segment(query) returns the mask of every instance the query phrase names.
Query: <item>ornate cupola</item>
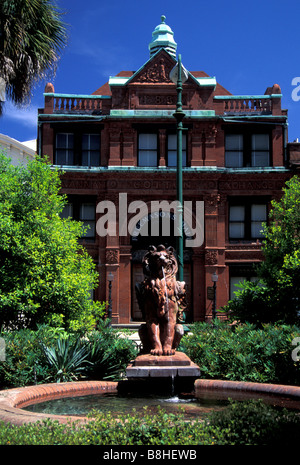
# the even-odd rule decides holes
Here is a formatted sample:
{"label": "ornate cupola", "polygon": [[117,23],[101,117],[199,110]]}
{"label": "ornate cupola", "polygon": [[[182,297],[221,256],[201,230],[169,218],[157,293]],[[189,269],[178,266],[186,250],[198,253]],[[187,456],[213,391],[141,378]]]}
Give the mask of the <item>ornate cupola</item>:
{"label": "ornate cupola", "polygon": [[166,18],[163,14],[161,17],[161,22],[155,29],[152,34],[152,41],[149,45],[150,54],[150,58],[159,50],[163,48],[176,59],[176,53],[177,45],[173,38],[174,34],[170,27],[165,23]]}

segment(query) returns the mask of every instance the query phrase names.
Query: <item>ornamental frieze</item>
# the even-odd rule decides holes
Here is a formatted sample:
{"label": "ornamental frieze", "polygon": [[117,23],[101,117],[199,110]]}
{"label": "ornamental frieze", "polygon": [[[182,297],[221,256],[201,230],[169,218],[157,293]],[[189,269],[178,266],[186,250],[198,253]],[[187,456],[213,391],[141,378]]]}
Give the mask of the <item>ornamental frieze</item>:
{"label": "ornamental frieze", "polygon": [[[151,179],[145,180],[137,179],[133,172],[131,175],[131,179],[119,179],[121,180],[113,179],[107,181],[107,189],[113,189],[131,191],[134,189],[147,191],[154,190],[172,190],[176,189],[176,180],[166,179]],[[216,187],[216,182],[211,180],[187,180],[183,182],[183,189],[190,190],[195,190],[199,191],[215,189]]]}
{"label": "ornamental frieze", "polygon": [[272,180],[238,180],[234,181],[219,181],[219,189],[224,191],[233,190],[243,190],[247,191],[256,190],[262,191],[263,190],[271,190],[275,189],[280,191],[282,187],[282,181]]}
{"label": "ornamental frieze", "polygon": [[99,180],[79,179],[72,179],[62,178],[62,188],[65,189],[88,189],[86,190],[94,189],[101,189],[105,188],[105,184],[104,182]]}
{"label": "ornamental frieze", "polygon": [[161,58],[160,60],[149,67],[141,73],[139,77],[134,81],[136,82],[147,83],[151,82],[152,83],[160,83],[162,82],[171,83],[169,76],[172,66],[170,63],[165,62],[164,58]]}
{"label": "ornamental frieze", "polygon": [[[169,106],[176,106],[177,101],[177,97],[174,93],[174,95],[168,95],[146,94],[142,94],[144,95],[139,95],[139,106],[154,106],[158,105]],[[187,99],[186,95],[182,95],[182,103],[184,106],[187,105]]]}

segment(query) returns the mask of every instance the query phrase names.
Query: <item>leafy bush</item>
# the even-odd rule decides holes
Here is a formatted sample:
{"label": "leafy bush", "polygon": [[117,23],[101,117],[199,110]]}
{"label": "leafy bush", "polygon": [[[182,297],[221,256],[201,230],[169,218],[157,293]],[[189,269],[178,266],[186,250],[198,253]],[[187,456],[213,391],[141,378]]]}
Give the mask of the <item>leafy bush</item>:
{"label": "leafy bush", "polygon": [[90,298],[91,290],[99,285],[99,276],[92,258],[79,241],[85,231],[83,224],[70,218],[63,220],[60,216],[66,202],[66,197],[60,194],[61,184],[60,171],[52,169],[50,163],[38,157],[31,161],[25,166],[13,166],[7,158],[0,154],[0,328],[19,329],[26,327],[36,330],[37,324],[46,323],[54,316],[63,315],[65,327],[71,331],[89,331],[105,313],[106,303],[95,302]]}
{"label": "leafy bush", "polygon": [[285,409],[279,409],[266,405],[260,400],[257,401],[252,400],[245,402],[235,402],[231,401],[229,407],[221,411],[213,412],[210,417],[209,431],[216,436],[218,444],[227,445],[272,445],[278,447],[278,445],[284,446],[296,444],[300,433],[300,416]]}
{"label": "leafy bush", "polygon": [[1,335],[6,341],[6,360],[0,363],[0,388],[7,387],[15,387],[48,382],[66,381],[82,377],[89,379],[119,379],[130,361],[137,355],[136,345],[128,339],[121,339],[115,330],[108,326],[106,321],[98,324],[98,330],[88,333],[85,337],[81,337],[76,333],[67,333],[63,328],[40,325],[37,331],[27,329],[18,331],[4,331]]}
{"label": "leafy bush", "polygon": [[271,200],[272,208],[269,215],[268,225],[264,225],[264,233],[265,237],[262,244],[263,261],[256,266],[256,272],[260,283],[243,283],[236,295],[223,309],[234,318],[242,322],[254,323],[259,326],[263,323],[269,323],[300,324],[300,237],[299,233],[300,227],[300,177],[296,175],[287,181],[283,191],[283,195],[279,201]]}
{"label": "leafy bush", "polygon": [[186,335],[182,340],[179,349],[185,352],[200,367],[201,377],[206,378],[269,383],[292,384],[300,385],[300,363],[292,360],[293,339],[300,336],[300,329],[294,326],[280,325],[264,325],[263,329],[258,329],[253,325],[247,324],[232,326],[217,319],[214,326],[207,323],[194,323],[191,327],[191,334]]}
{"label": "leafy bush", "polygon": [[44,325],[40,330],[34,331],[27,329],[11,332],[7,331],[1,333],[1,337],[3,337],[6,345],[5,350],[5,361],[0,362],[0,387],[15,387],[46,382],[46,380],[50,374],[50,370],[46,362],[40,342],[41,341],[46,344],[51,344],[55,338],[55,333],[46,330]]}
{"label": "leafy bush", "polygon": [[294,445],[300,433],[300,416],[285,410],[277,410],[258,401],[250,401],[244,403],[232,402],[228,408],[219,412],[215,412],[203,421],[199,420],[187,421],[183,414],[168,414],[162,409],[154,415],[146,409],[143,415],[132,414],[128,415],[120,414],[117,419],[110,414],[93,413],[94,418],[85,424],[60,424],[56,421],[47,420],[33,424],[18,426],[0,423],[0,445],[145,445],[275,445]]}

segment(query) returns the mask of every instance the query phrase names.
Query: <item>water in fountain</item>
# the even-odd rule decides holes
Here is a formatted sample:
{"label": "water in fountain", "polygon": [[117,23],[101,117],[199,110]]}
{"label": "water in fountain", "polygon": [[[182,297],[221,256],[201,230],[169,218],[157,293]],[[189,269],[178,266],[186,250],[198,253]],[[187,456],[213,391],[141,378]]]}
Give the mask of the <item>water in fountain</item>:
{"label": "water in fountain", "polygon": [[145,413],[152,414],[156,414],[160,407],[168,413],[178,414],[179,413],[184,413],[186,419],[190,419],[202,417],[204,418],[211,410],[222,409],[228,404],[227,399],[221,401],[213,399],[198,399],[191,395],[184,396],[179,394],[168,396],[157,395],[147,396],[138,396],[136,393],[133,395],[122,396],[117,394],[105,394],[84,396],[51,400],[26,407],[23,409],[37,413],[43,413],[61,415],[66,415],[85,416],[94,409],[105,414],[109,412],[114,416],[122,414],[133,414],[144,415]]}

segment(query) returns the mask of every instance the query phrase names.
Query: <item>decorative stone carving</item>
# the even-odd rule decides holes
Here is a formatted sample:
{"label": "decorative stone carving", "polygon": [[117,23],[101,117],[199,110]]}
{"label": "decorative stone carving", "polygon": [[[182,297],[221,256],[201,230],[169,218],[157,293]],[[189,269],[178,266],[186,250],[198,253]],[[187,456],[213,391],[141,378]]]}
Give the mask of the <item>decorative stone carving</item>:
{"label": "decorative stone carving", "polygon": [[164,58],[160,58],[159,62],[155,62],[152,66],[149,67],[143,72],[140,75],[136,80],[136,82],[141,82],[141,83],[145,82],[149,83],[150,82],[154,83],[167,82],[171,82],[170,77],[169,79],[169,74],[172,68],[171,64],[166,62]]}
{"label": "decorative stone carving", "polygon": [[220,195],[218,194],[212,194],[204,197],[205,211],[206,214],[210,214],[217,213],[217,208],[219,203],[220,197]]}
{"label": "decorative stone carving", "polygon": [[119,250],[117,249],[107,249],[106,252],[106,263],[109,264],[118,264],[119,262]]}
{"label": "decorative stone carving", "polygon": [[150,246],[146,254],[143,259],[143,267],[145,278],[143,282],[136,285],[136,293],[138,302],[146,323],[140,327],[140,336],[143,346],[143,350],[147,353],[158,356],[165,355],[174,355],[183,334],[183,328],[181,324],[183,313],[186,309],[186,292],[185,283],[176,281],[177,261],[172,247],[166,248],[162,245],[156,247]]}
{"label": "decorative stone carving", "polygon": [[[168,106],[175,106],[177,102],[177,98],[176,94],[172,95],[168,94],[164,95],[162,94],[156,95],[158,94],[143,94],[139,96],[139,105],[142,106],[155,106],[159,105]],[[182,99],[182,103],[184,106],[187,105],[187,96],[183,94]]]}
{"label": "decorative stone carving", "polygon": [[216,250],[206,250],[205,253],[205,263],[208,265],[216,265],[218,260],[218,251]]}

